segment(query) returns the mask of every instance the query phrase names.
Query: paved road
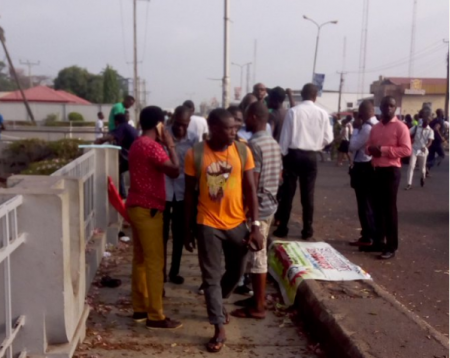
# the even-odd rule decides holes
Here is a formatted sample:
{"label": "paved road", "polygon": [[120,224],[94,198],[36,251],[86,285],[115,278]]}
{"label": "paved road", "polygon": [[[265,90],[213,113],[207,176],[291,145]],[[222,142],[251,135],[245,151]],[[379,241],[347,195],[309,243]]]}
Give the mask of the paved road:
{"label": "paved road", "polygon": [[[449,324],[449,168],[447,158],[442,165],[434,170],[424,188],[419,187],[419,176],[416,170],[413,190],[407,192],[403,190],[406,184],[406,166],[402,171],[402,179],[398,199],[400,244],[397,257],[389,261],[379,261],[373,253],[360,253],[354,248],[347,245],[348,240],[358,239],[360,227],[357,216],[355,195],[349,184],[349,178],[346,167],[336,167],[332,162],[320,163],[316,191],[315,233],[317,238],[328,242],[352,261],[367,270],[378,284],[382,285],[407,307],[441,332],[448,335]],[[302,219],[298,196],[295,201],[293,220],[297,222]]]}

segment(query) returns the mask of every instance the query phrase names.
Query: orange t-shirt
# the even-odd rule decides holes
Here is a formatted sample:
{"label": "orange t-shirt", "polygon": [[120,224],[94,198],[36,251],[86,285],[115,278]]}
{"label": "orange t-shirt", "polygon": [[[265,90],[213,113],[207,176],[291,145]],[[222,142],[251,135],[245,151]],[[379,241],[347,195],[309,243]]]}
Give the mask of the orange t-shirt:
{"label": "orange t-shirt", "polygon": [[[246,220],[243,202],[243,195],[242,188],[243,182],[241,164],[241,160],[235,144],[231,145],[224,152],[213,152],[205,141],[201,174],[199,182],[199,195],[197,223],[219,229],[224,230],[232,229],[236,227]],[[191,176],[196,177],[196,171],[193,152],[193,148],[186,153],[185,164],[185,174]],[[247,148],[247,158],[244,171],[250,170],[254,168],[254,162],[252,154],[249,148]]]}

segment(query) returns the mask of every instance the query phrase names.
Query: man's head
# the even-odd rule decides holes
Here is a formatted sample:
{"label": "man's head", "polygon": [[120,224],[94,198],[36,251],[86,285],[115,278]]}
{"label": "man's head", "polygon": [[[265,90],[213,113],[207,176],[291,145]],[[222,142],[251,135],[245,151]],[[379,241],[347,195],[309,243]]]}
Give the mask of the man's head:
{"label": "man's head", "polygon": [[187,107],[190,111],[190,112],[192,116],[195,112],[195,106],[193,102],[194,101],[188,100],[186,100],[183,104],[183,106]]}
{"label": "man's head", "polygon": [[147,107],[146,107],[141,111],[139,121],[140,121],[140,125],[143,131],[147,131],[150,130],[155,129],[158,124],[159,123],[164,121],[164,114],[163,110],[159,107],[155,106],[149,106]]}
{"label": "man's head", "polygon": [[405,122],[408,123],[412,123],[412,116],[409,114],[408,113],[405,117]]}
{"label": "man's head", "polygon": [[436,114],[437,118],[443,118],[444,116],[444,112],[443,110],[439,108],[439,109],[436,110]]}
{"label": "man's head", "polygon": [[116,114],[114,118],[115,124],[116,128],[117,127],[128,122],[126,117],[125,114]]}
{"label": "man's head", "polygon": [[258,101],[257,97],[253,94],[252,93],[248,93],[242,100],[239,106],[242,112],[245,112],[248,106],[253,103]]}
{"label": "man's head", "polygon": [[133,106],[135,102],[135,100],[133,96],[128,95],[128,96],[125,97],[123,103],[124,107],[128,109],[129,108]]}
{"label": "man's head", "polygon": [[242,110],[237,106],[229,106],[227,109],[227,111],[231,113],[235,121],[236,126],[237,130],[244,126],[244,118]]}
{"label": "man's head", "polygon": [[257,99],[258,101],[262,101],[265,97],[267,93],[267,91],[265,85],[261,83],[258,83],[254,85],[253,90],[253,94]]}
{"label": "man's head", "polygon": [[358,112],[357,112],[363,123],[364,122],[365,122],[374,116],[374,106],[372,101],[370,100],[363,100],[360,105],[359,108]]}
{"label": "man's head", "polygon": [[424,107],[421,111],[422,124],[424,128],[428,126],[432,119],[432,112],[431,108],[428,107]]}
{"label": "man's head", "polygon": [[380,110],[382,114],[382,119],[385,121],[389,121],[395,117],[396,105],[396,101],[394,97],[390,96],[386,96],[382,98],[380,105]]}
{"label": "man's head", "polygon": [[97,115],[97,116],[99,120],[103,120],[104,118],[104,116],[102,112],[98,112]]}
{"label": "man's head", "polygon": [[316,86],[314,84],[310,83],[304,85],[301,92],[302,100],[305,101],[307,100],[315,102],[317,97],[318,90]]}
{"label": "man's head", "polygon": [[245,113],[246,125],[247,130],[253,133],[255,133],[261,130],[266,130],[267,122],[269,117],[269,113],[267,107],[261,102],[255,102],[250,105]]}
{"label": "man's head", "polygon": [[173,121],[172,128],[173,133],[176,138],[183,138],[185,137],[187,133],[187,129],[189,125],[190,121],[191,114],[189,108],[188,108],[184,106],[178,106],[175,110],[173,117]]}
{"label": "man's head", "polygon": [[268,92],[268,105],[270,109],[278,109],[282,107],[286,97],[286,93],[284,89],[280,87],[275,87]]}
{"label": "man's head", "polygon": [[218,146],[227,146],[232,144],[236,137],[237,131],[236,127],[235,120],[231,113],[226,110],[222,108],[218,108],[211,111],[207,119],[210,135],[210,141],[215,143]]}

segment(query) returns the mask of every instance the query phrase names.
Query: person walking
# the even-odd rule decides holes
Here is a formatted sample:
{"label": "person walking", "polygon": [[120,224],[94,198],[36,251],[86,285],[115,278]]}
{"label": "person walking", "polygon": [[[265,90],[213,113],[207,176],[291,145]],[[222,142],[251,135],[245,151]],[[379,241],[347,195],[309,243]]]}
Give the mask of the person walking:
{"label": "person walking", "polygon": [[276,214],[279,224],[273,235],[279,237],[286,237],[289,231],[288,225],[298,179],[300,187],[301,201],[303,211],[303,223],[302,238],[307,239],[313,237],[314,192],[317,173],[317,153],[333,141],[333,131],[327,113],[315,104],[318,91],[314,84],[309,83],[304,86],[301,93],[302,97],[302,102],[288,111],[281,130],[280,142],[281,152],[283,156],[283,180],[281,201],[284,205],[280,205]]}
{"label": "person walking", "polygon": [[277,202],[276,197],[282,168],[280,147],[273,137],[266,130],[266,126],[269,116],[268,110],[264,104],[260,102],[256,102],[249,107],[246,113],[246,118],[247,128],[254,134],[249,142],[250,147],[252,151],[255,164],[254,176],[259,206],[259,219],[261,223],[260,229],[264,239],[262,250],[255,252],[250,252],[248,261],[247,272],[251,273],[251,278],[254,296],[244,301],[246,307],[236,310],[230,314],[233,316],[243,318],[255,318],[260,319],[265,318],[266,314],[265,307],[265,296],[268,265],[267,258],[267,239],[274,214],[277,208]]}
{"label": "person walking", "polygon": [[173,245],[171,266],[168,278],[169,281],[176,284],[184,284],[184,278],[179,275],[182,254],[184,242],[184,233],[183,228],[185,211],[184,198],[185,188],[184,161],[187,151],[195,145],[199,140],[196,134],[188,130],[190,119],[190,110],[184,106],[180,106],[175,109],[172,124],[166,128],[173,138],[176,151],[180,165],[180,175],[176,178],[172,178],[166,175],[166,203],[163,217],[164,221],[163,231],[165,254],[164,277],[167,282],[167,273],[166,268],[167,264],[167,246],[169,238],[169,231],[172,230]]}
{"label": "person walking", "polygon": [[358,215],[361,227],[361,236],[358,240],[348,243],[352,246],[357,246],[363,249],[380,245],[373,241],[377,238],[376,233],[373,209],[374,201],[373,189],[375,184],[374,181],[374,170],[371,162],[373,158],[366,154],[365,151],[372,127],[379,122],[374,115],[374,107],[372,101],[364,100],[359,107],[358,115],[355,119],[354,124],[355,129],[353,135],[350,140],[349,149],[353,154],[353,163],[349,170],[351,183],[351,187],[354,189],[357,201]]}
{"label": "person walking", "polygon": [[[401,158],[406,157],[411,155],[411,144],[410,133],[406,125],[398,119],[395,114],[397,108],[395,99],[391,96],[386,96],[381,101],[380,107],[381,113],[381,121],[372,128],[366,150],[366,154],[372,156],[372,164],[374,167],[374,192],[375,198],[374,207],[375,221],[377,229],[377,235],[376,242],[380,243],[379,250],[383,253],[378,257],[381,259],[390,259],[394,257],[398,247],[398,226],[397,195],[401,177]],[[387,244],[381,244],[385,238]]]}
{"label": "person walking", "polygon": [[[258,220],[258,204],[254,179],[254,162],[250,149],[244,144],[236,141],[236,125],[233,116],[227,110],[219,108],[212,111],[208,117],[209,139],[198,144],[188,151],[185,160],[185,174],[186,182],[185,205],[190,208],[195,206],[196,188],[198,188],[197,238],[199,259],[209,320],[215,329],[214,335],[207,345],[208,352],[220,352],[226,339],[224,326],[229,319],[223,305],[223,299],[230,295],[245,271],[248,248],[257,251],[262,249],[263,239],[260,229],[261,224]],[[191,231],[192,210],[187,210],[185,217],[186,249],[192,253],[195,241]],[[251,221],[251,229],[249,233],[246,223],[247,218],[244,206],[244,198]],[[223,276],[221,261],[222,251],[225,258],[225,272]]]}
{"label": "person walking", "polygon": [[125,114],[126,110],[130,108],[134,105],[135,101],[134,97],[127,95],[122,102],[117,103],[113,105],[110,111],[108,123],[108,127],[109,131],[111,131],[115,129],[115,116],[118,114]]}
{"label": "person walking", "polygon": [[426,172],[426,161],[428,154],[428,148],[431,146],[434,139],[434,131],[430,128],[429,123],[431,121],[432,113],[430,108],[426,107],[421,110],[422,125],[414,127],[410,129],[412,144],[412,151],[409,163],[407,178],[407,185],[405,190],[410,190],[412,187],[413,176],[417,161],[421,175],[420,182],[422,188],[425,184]]}
{"label": "person walking", "polygon": [[103,134],[104,124],[104,116],[102,112],[98,112],[97,117],[97,119],[95,127],[95,139],[98,139],[103,137],[104,133]]}
{"label": "person walking", "polygon": [[[146,321],[147,329],[173,329],[183,326],[180,322],[172,320],[163,314],[164,265],[163,214],[166,200],[164,175],[174,178],[179,177],[180,165],[173,138],[167,130],[162,131],[161,137],[155,127],[165,119],[161,108],[154,106],[150,106],[143,109],[140,114],[140,125],[143,133],[133,144],[130,149],[129,156],[130,185],[129,194],[126,204],[133,235],[132,286],[132,294],[133,320],[138,321]],[[163,149],[163,144],[169,154]]]}
{"label": "person walking", "polygon": [[195,133],[199,139],[199,141],[203,141],[206,137],[208,134],[208,125],[206,120],[204,117],[195,115],[195,104],[190,100],[186,100],[183,104],[183,106],[187,107],[190,111],[190,123],[188,129],[188,131]]}
{"label": "person walking", "polygon": [[353,130],[352,123],[351,125],[352,116],[348,115],[342,122],[342,126],[340,134],[340,143],[338,149],[338,153],[337,166],[342,166],[344,158],[345,156],[348,160],[351,166],[351,158],[349,154],[349,146],[350,140]]}

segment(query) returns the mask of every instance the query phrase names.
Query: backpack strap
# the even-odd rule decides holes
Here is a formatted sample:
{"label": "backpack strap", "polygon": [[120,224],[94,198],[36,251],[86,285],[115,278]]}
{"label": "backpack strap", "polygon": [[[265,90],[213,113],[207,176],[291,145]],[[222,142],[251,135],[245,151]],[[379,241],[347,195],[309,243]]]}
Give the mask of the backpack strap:
{"label": "backpack strap", "polygon": [[204,142],[199,142],[193,146],[193,150],[194,162],[195,167],[196,177],[198,181],[200,180],[204,153]]}
{"label": "backpack strap", "polygon": [[247,162],[247,156],[248,154],[247,149],[247,145],[245,145],[245,144],[235,140],[234,142],[237,148],[241,163],[241,177],[243,178],[244,173],[246,164]]}

